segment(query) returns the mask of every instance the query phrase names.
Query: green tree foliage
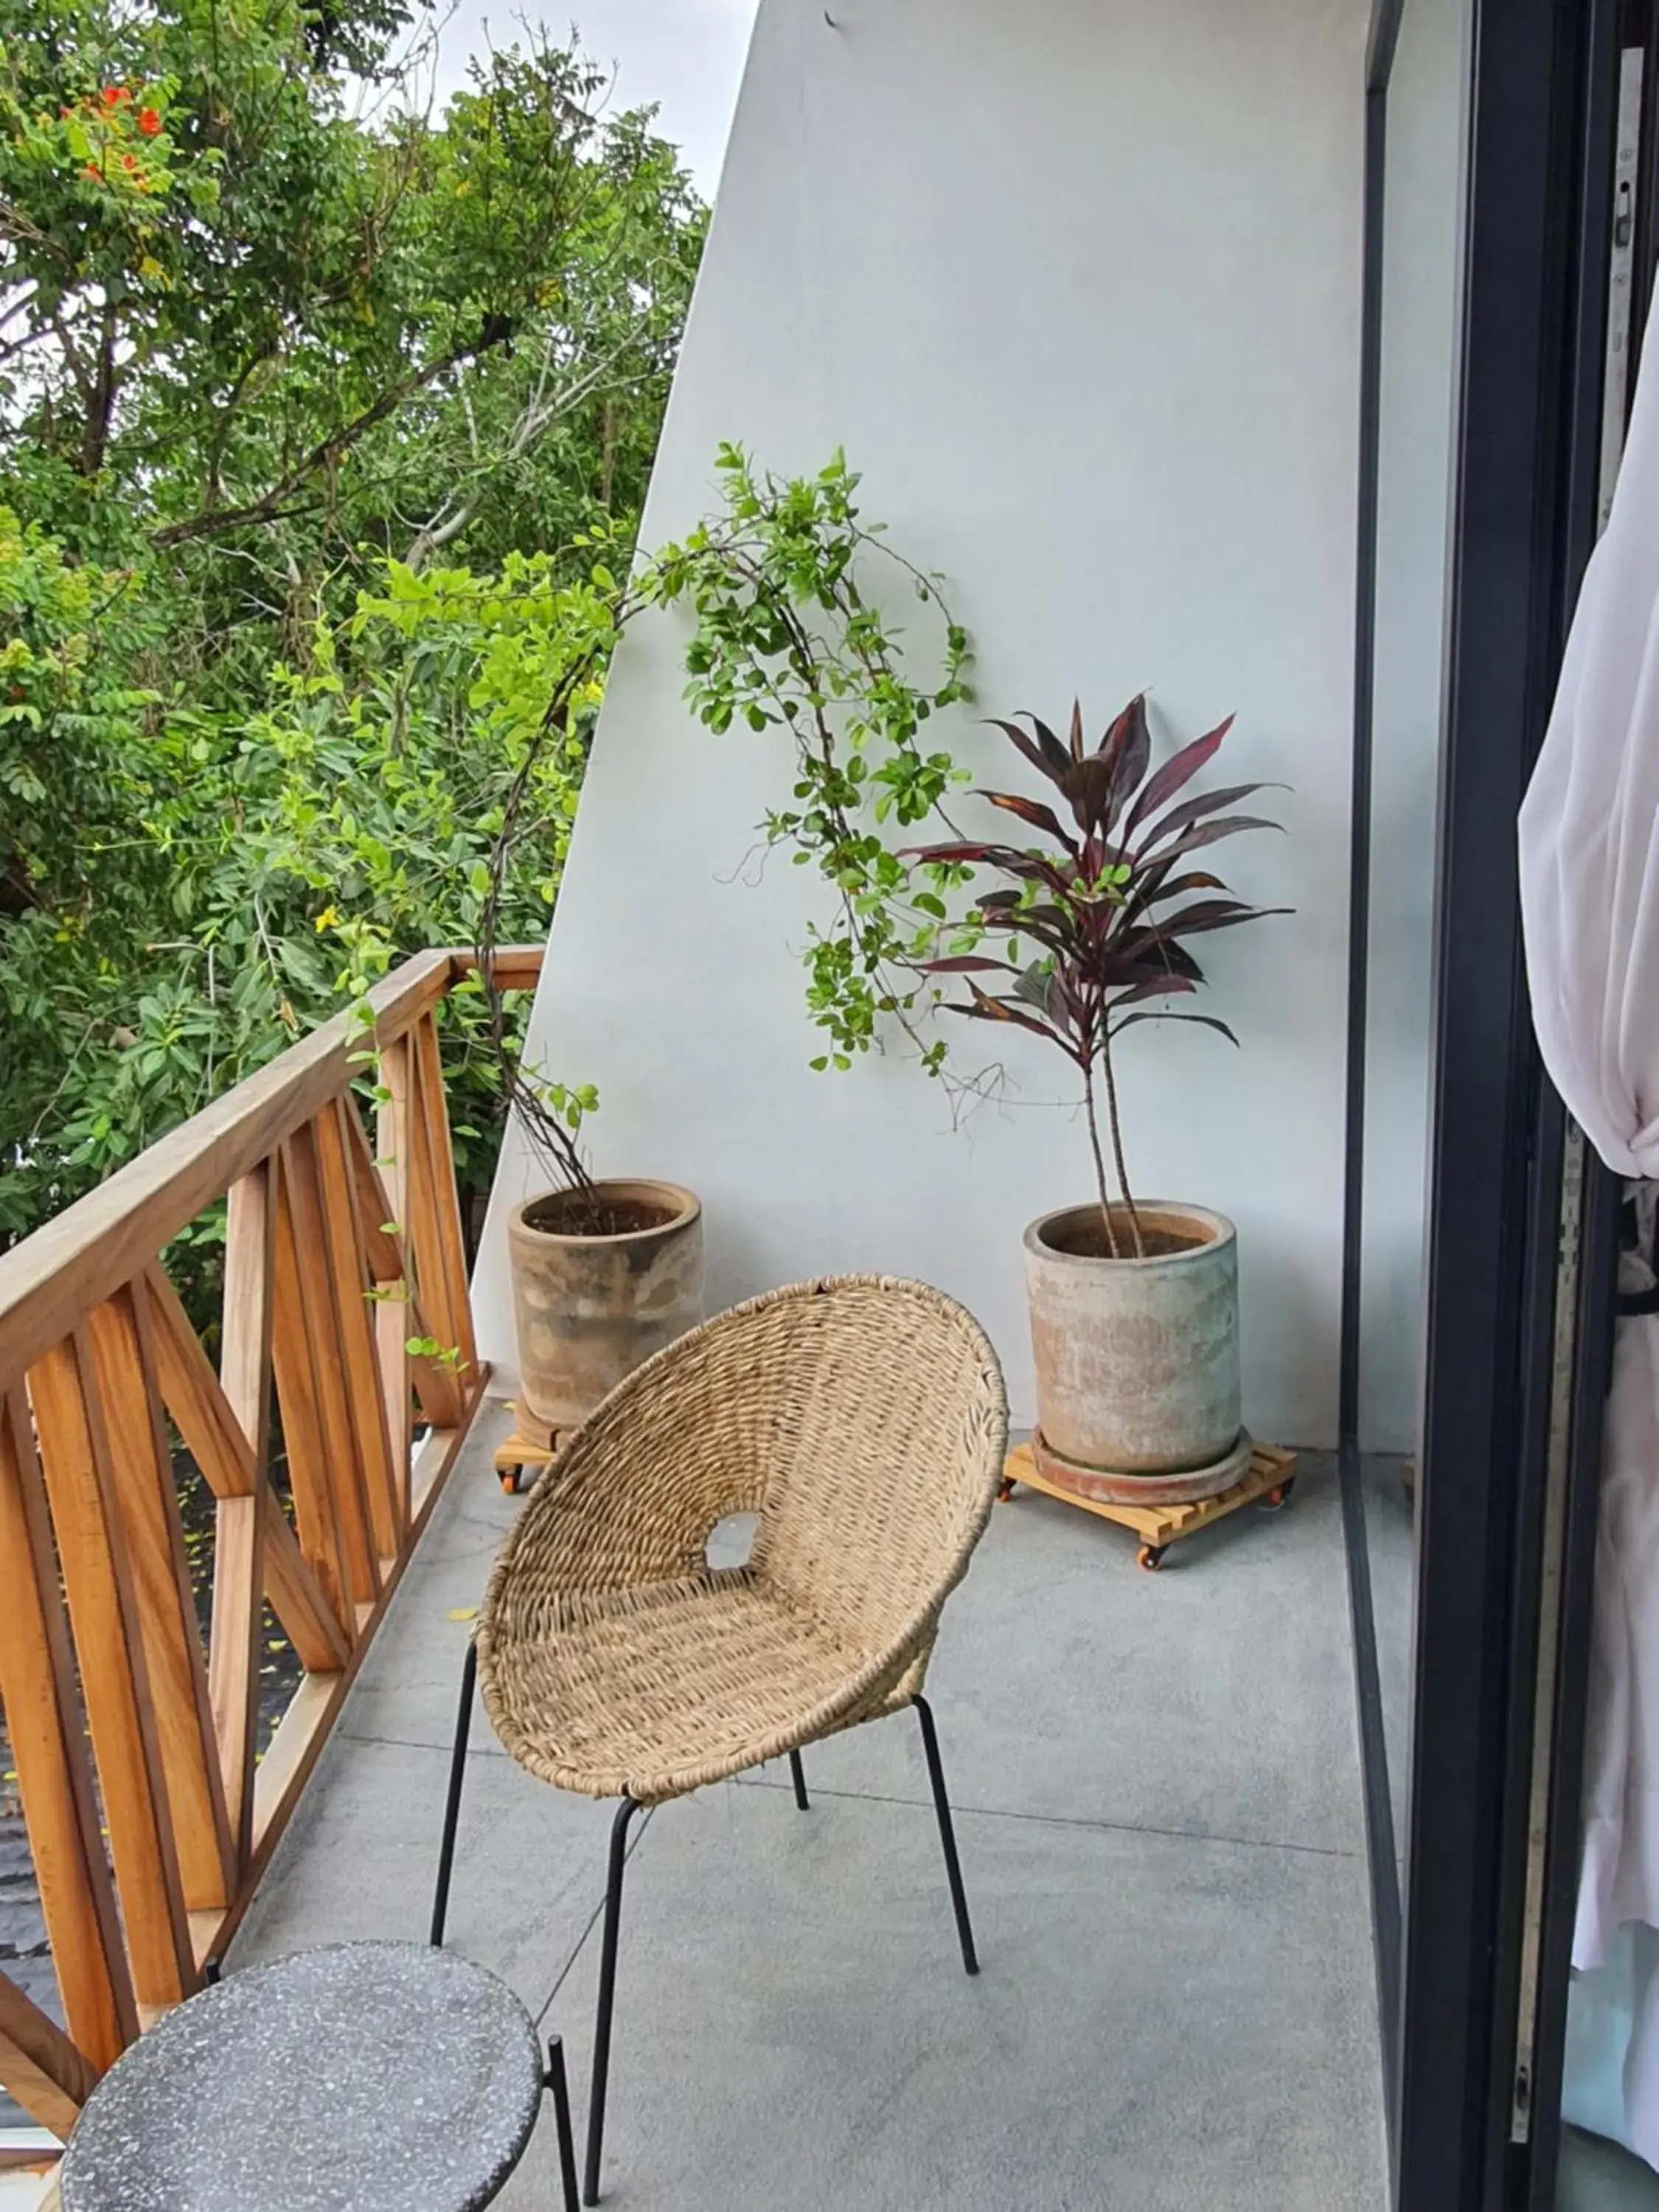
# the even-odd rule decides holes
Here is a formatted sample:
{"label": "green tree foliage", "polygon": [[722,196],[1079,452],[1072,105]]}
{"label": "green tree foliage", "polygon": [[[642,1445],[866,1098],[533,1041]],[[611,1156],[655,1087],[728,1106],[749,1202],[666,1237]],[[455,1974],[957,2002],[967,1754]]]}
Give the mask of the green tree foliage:
{"label": "green tree foliage", "polygon": [[[0,1240],[16,1237],[422,945],[471,941],[507,795],[527,774],[524,825],[497,895],[499,937],[540,937],[554,895],[634,532],[703,232],[704,212],[647,114],[606,115],[602,79],[576,52],[536,40],[486,57],[440,114],[416,104],[430,55],[394,0],[352,0],[323,9],[264,0],[0,0]],[[465,1174],[486,1176],[499,1109],[477,1008],[460,1000],[447,1018]],[[556,741],[537,737],[556,695]]]}

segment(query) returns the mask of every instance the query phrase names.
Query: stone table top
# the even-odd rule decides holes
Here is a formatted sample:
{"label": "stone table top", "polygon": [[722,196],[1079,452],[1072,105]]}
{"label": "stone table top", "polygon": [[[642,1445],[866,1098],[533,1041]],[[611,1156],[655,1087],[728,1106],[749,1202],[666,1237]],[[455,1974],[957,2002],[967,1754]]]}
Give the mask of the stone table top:
{"label": "stone table top", "polygon": [[88,2101],[60,2168],[64,2212],[472,2212],[493,2200],[521,2154],[536,2122],[543,2088],[543,2061],[533,2022],[517,1996],[494,1976],[453,1952],[416,1944],[347,1944],[306,1952],[228,1978],[167,2014],[123,2056]]}

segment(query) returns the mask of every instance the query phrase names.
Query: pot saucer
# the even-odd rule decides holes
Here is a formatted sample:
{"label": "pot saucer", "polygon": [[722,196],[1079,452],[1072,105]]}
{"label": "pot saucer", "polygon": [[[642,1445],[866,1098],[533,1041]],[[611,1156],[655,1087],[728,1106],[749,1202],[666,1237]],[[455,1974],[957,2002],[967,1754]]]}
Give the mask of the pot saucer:
{"label": "pot saucer", "polygon": [[1218,1496],[1243,1480],[1249,1469],[1254,1443],[1248,1431],[1242,1430],[1231,1448],[1223,1456],[1196,1470],[1137,1474],[1088,1467],[1056,1454],[1036,1431],[1031,1439],[1036,1468],[1047,1482],[1095,1503],[1147,1507],[1193,1503]]}

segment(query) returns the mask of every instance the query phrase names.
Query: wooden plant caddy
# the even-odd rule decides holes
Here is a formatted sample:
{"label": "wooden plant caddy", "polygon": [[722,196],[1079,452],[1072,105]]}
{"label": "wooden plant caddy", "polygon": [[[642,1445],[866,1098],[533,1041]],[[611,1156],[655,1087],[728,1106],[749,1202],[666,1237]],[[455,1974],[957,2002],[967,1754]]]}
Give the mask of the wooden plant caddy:
{"label": "wooden plant caddy", "polygon": [[508,1405],[514,1417],[513,1432],[498,1445],[494,1455],[495,1466],[502,1487],[509,1494],[518,1493],[524,1486],[527,1470],[544,1470],[556,1462],[572,1431],[554,1430],[536,1422],[530,1412],[514,1401]]}
{"label": "wooden plant caddy", "polygon": [[1006,1459],[998,1499],[1006,1501],[1020,1484],[1128,1529],[1140,1539],[1136,1562],[1146,1572],[1159,1570],[1170,1546],[1260,1500],[1276,1509],[1288,1500],[1294,1488],[1297,1454],[1286,1449],[1256,1443],[1244,1479],[1218,1496],[1189,1504],[1145,1506],[1099,1502],[1081,1497],[1039,1474],[1030,1444],[1019,1445]]}

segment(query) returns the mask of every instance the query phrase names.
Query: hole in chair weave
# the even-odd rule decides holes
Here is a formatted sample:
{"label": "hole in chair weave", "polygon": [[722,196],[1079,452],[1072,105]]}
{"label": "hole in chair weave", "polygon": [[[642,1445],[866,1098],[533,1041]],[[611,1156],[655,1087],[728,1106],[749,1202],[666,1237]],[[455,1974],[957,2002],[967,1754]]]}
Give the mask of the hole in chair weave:
{"label": "hole in chair weave", "polygon": [[704,1548],[708,1565],[714,1570],[731,1570],[748,1565],[758,1526],[758,1516],[752,1512],[739,1512],[724,1516],[711,1530]]}

